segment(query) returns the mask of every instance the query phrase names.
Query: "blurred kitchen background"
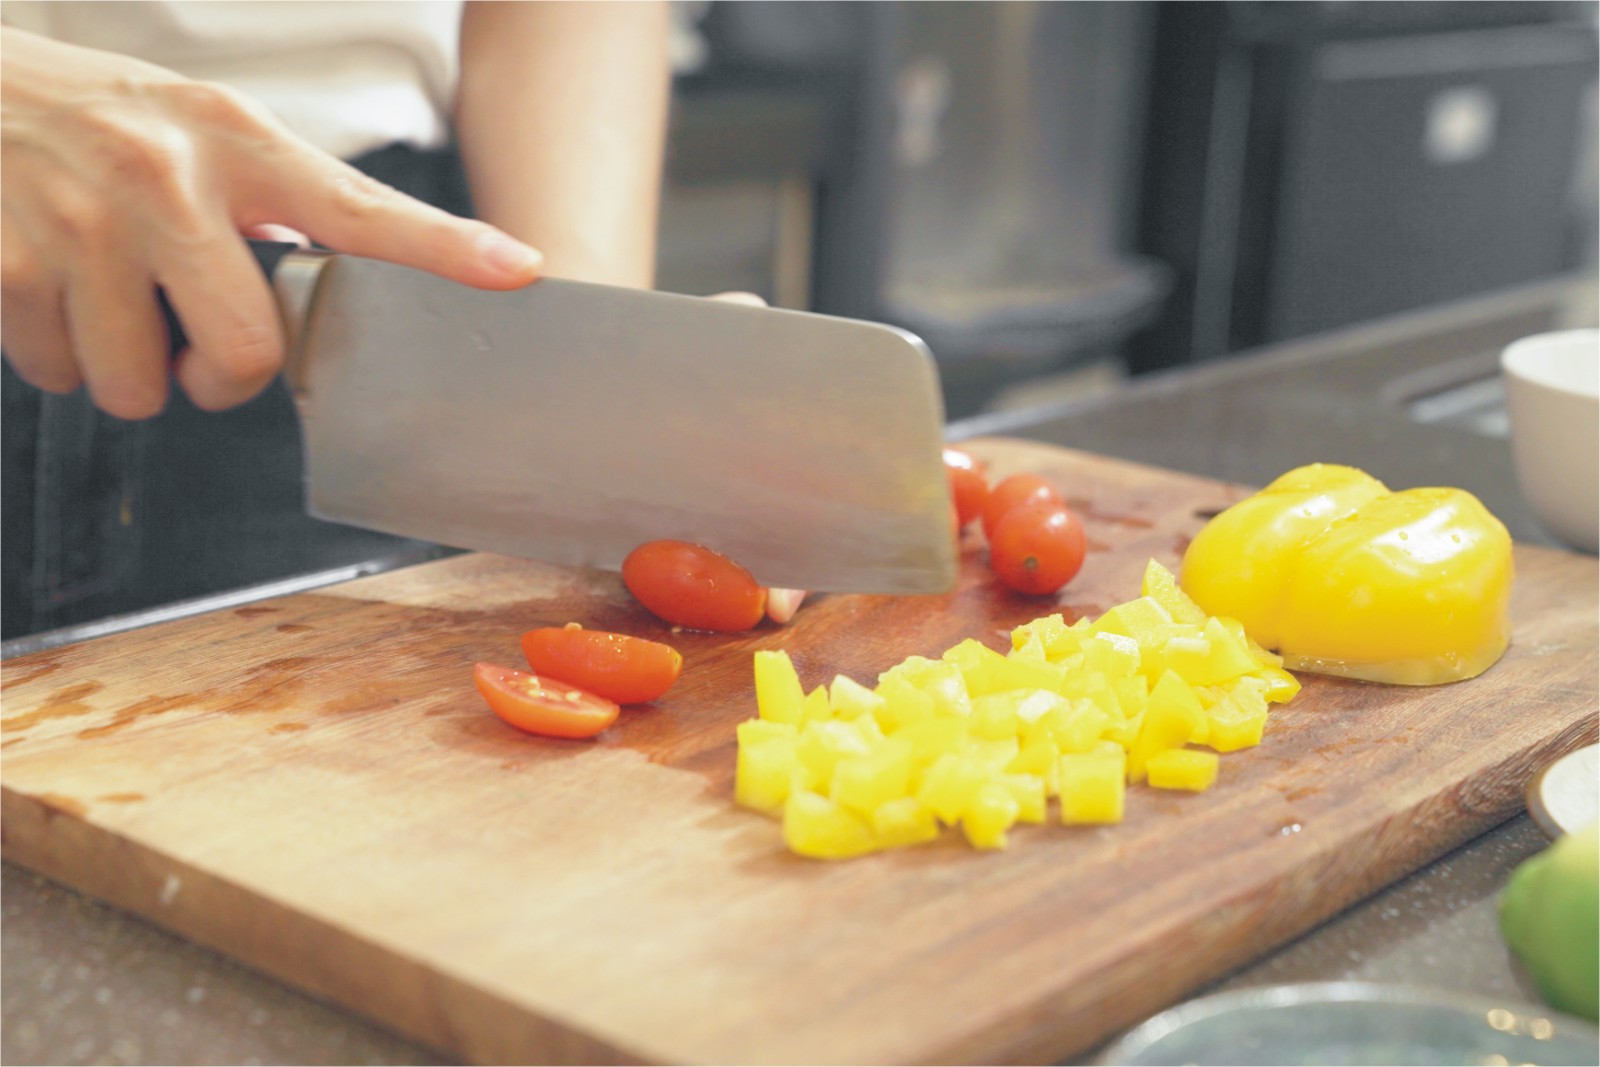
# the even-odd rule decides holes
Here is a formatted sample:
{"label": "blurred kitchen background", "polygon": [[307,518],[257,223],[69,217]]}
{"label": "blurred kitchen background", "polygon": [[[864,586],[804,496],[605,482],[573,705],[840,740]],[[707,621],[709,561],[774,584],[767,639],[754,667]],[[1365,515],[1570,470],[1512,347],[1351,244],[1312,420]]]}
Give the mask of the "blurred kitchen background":
{"label": "blurred kitchen background", "polygon": [[874,2],[712,0],[678,5],[677,82],[657,284],[675,292],[757,291],[773,304],[901,324],[925,338],[938,361],[951,419],[1115,387],[1126,377],[1239,354],[1258,346],[1597,269],[1596,4],[1588,0],[1292,2]]}

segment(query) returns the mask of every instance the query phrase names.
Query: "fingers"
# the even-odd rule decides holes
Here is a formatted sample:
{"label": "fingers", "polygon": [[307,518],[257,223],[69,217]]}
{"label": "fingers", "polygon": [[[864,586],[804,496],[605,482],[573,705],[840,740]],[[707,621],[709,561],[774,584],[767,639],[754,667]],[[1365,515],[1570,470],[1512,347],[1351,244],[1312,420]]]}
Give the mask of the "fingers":
{"label": "fingers", "polygon": [[243,242],[228,235],[210,240],[182,257],[162,263],[157,277],[188,337],[190,347],[179,355],[174,372],[185,393],[202,410],[219,411],[245,402],[267,385],[283,366],[284,342],[277,307],[261,270]]}
{"label": "fingers", "polygon": [[61,280],[47,272],[17,227],[5,218],[0,226],[0,318],[0,346],[19,377],[35,387],[54,393],[69,393],[83,383],[75,362],[63,304]]}
{"label": "fingers", "polygon": [[154,282],[138,263],[122,257],[84,257],[66,281],[65,310],[77,363],[95,405],[115,417],[132,420],[153,417],[165,407],[168,389],[167,338],[154,296]]}
{"label": "fingers", "polygon": [[519,288],[539,278],[543,257],[537,250],[484,223],[463,219],[411,198],[310,147],[293,146],[293,172],[274,174],[275,187],[256,191],[271,200],[271,213],[335,250],[422,269],[470,286],[493,289]]}

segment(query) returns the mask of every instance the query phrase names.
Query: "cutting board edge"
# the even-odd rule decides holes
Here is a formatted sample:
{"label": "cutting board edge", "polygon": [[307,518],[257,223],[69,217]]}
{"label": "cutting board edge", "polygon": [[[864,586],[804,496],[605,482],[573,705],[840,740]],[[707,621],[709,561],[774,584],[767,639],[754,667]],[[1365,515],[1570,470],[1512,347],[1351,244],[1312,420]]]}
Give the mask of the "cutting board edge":
{"label": "cutting board edge", "polygon": [[[633,1063],[674,1062],[550,1017],[530,1004],[519,1005],[240,885],[129,837],[115,835],[65,805],[0,784],[0,842],[5,858],[246,964],[314,997],[341,1005],[376,1025],[472,1062]],[[1200,940],[1225,949],[1200,967],[1163,970],[1164,983],[1152,985],[1142,955],[1113,962],[1095,975],[1042,991],[1029,1005],[951,1042],[920,1049],[906,1048],[906,1062],[1038,1062],[1075,1056],[1233,972],[1524,810],[1520,782],[1528,769],[1595,740],[1596,723],[1585,717],[1551,732],[1506,758],[1464,804],[1455,790],[1426,794],[1377,823],[1357,841],[1348,837],[1286,866],[1272,883],[1244,889],[1225,903],[1230,917]],[[229,896],[255,901],[261,926],[273,928],[274,938],[260,943],[236,923],[208,922],[206,917],[244,913],[217,903]],[[90,870],[52,856],[51,841],[69,855],[120,854],[125,861]],[[163,896],[174,878],[186,904],[199,891],[218,895],[203,906],[174,907]],[[382,1009],[356,994],[374,987],[363,979],[376,968],[385,969]],[[1362,876],[1337,880],[1337,894],[1315,892],[1327,872],[1343,867]],[[1100,991],[1063,1017],[1060,1004],[1076,986]],[[1441,831],[1436,835],[1409,837],[1406,829],[1420,819]],[[101,846],[73,848],[64,833],[101,838]],[[310,968],[293,950],[302,944],[316,947]],[[1263,914],[1273,919],[1264,938],[1250,917]],[[411,990],[403,1010],[392,1003],[396,987]],[[750,1056],[751,1062],[792,1062],[787,1056]],[[395,973],[410,973],[406,982],[394,981]]]}
{"label": "cutting board edge", "polygon": [[[51,798],[29,795],[0,782],[0,857],[256,970],[312,998],[347,1009],[378,1028],[394,1032],[448,1056],[461,1056],[476,1063],[654,1064],[671,1062],[621,1042],[595,1036],[589,1029],[564,1023],[341,928],[338,924],[297,910],[159,849],[101,827]],[[122,860],[93,871],[53,854],[69,835],[99,843],[100,855],[117,855]],[[207,918],[236,914],[228,900],[253,902],[259,921],[250,928]],[[394,992],[400,986],[411,991],[403,1008],[394,1007]],[[357,994],[369,990],[383,999],[381,1006]],[[375,972],[386,976],[380,985],[367,980]],[[253,938],[254,925],[270,934]],[[203,896],[206,905],[188,903]],[[312,950],[297,959],[300,947]]]}
{"label": "cutting board edge", "polygon": [[[1223,924],[1241,935],[1229,939],[1212,927],[1202,942],[1232,946],[1199,976],[1177,967],[1159,973],[1171,980],[1154,987],[1145,958],[1130,955],[1078,980],[1100,992],[1075,1008],[1065,1024],[1060,1017],[1061,988],[1042,993],[1031,1005],[918,1062],[959,1063],[1053,1063],[1087,1052],[1158,1012],[1200,994],[1252,960],[1281,947],[1525,811],[1524,783],[1533,770],[1595,741],[1600,724],[1592,717],[1573,721],[1511,754],[1484,775],[1497,785],[1485,790],[1480,784],[1424,795],[1384,818],[1362,834],[1343,839],[1283,869],[1270,884],[1252,886],[1232,896],[1225,905],[1232,917]],[[1338,894],[1320,892],[1328,873],[1346,870],[1361,876],[1335,879]],[[1249,917],[1261,913],[1274,919],[1263,938]],[[1435,835],[1417,837],[1412,829],[1418,822],[1438,828]],[[1040,1020],[1017,1029],[1018,1022],[1026,1017]],[[1315,904],[1294,903],[1295,894]]]}

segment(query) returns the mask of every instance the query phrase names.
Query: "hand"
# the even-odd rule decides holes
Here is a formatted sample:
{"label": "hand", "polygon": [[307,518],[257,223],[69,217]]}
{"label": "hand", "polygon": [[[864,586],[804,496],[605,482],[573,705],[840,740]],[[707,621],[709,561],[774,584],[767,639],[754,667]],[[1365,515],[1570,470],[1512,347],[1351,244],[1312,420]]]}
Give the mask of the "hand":
{"label": "hand", "polygon": [[[0,193],[0,341],[18,376],[44,390],[66,393],[85,383],[95,404],[112,415],[136,420],[161,411],[172,373],[197,406],[216,411],[250,399],[282,368],[284,353],[279,319],[270,290],[240,234],[285,225],[341,251],[418,267],[468,285],[495,289],[518,288],[539,276],[540,253],[485,224],[458,218],[399,194],[295,137],[260,105],[225,87],[190,80],[143,62],[4,28],[0,30],[0,168],[5,176]],[[154,293],[160,285],[185,326],[192,345],[169,369],[165,334]]]}

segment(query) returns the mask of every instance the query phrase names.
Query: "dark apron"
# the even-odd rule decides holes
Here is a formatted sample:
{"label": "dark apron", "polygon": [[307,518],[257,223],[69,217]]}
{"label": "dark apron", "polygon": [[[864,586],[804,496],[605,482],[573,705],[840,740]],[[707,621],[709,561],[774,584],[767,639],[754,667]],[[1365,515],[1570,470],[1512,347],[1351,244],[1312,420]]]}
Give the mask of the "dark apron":
{"label": "dark apron", "polygon": [[[416,542],[312,519],[304,513],[302,443],[292,401],[280,379],[252,401],[222,413],[202,413],[176,387],[162,415],[135,423],[113,418],[92,407],[83,388],[67,396],[44,393],[20,381],[6,362],[0,381],[0,492],[0,633],[5,639],[428,547]],[[458,158],[452,150],[425,152],[395,145],[353,161],[361,170],[410,195],[464,216],[473,213]]]}

